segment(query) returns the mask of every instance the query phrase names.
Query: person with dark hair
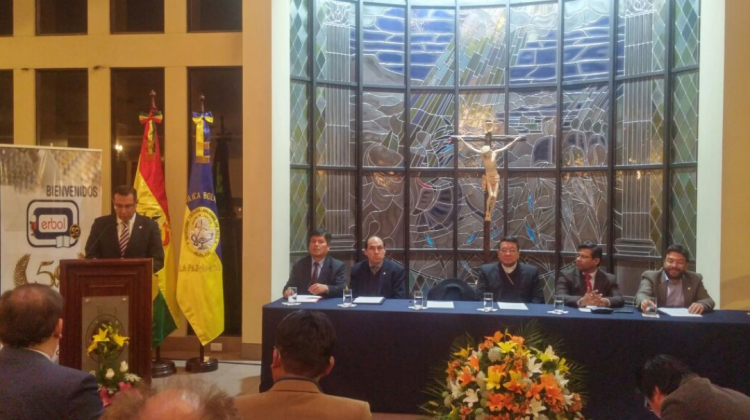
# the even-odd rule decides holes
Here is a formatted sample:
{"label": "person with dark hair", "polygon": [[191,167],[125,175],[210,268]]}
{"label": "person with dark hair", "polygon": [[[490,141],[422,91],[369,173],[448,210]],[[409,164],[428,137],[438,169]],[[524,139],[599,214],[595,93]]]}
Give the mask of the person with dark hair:
{"label": "person with dark hair", "polygon": [[234,405],[234,400],[216,385],[207,383],[195,377],[181,377],[177,376],[168,379],[157,389],[141,385],[131,390],[118,393],[113,399],[112,404],[108,406],[102,420],[156,420],[169,419],[192,420],[239,420],[239,415]]}
{"label": "person with dark hair", "polygon": [[391,261],[385,259],[386,251],[384,243],[380,237],[372,236],[366,240],[364,252],[367,260],[356,263],[352,268],[351,273],[350,287],[355,298],[359,296],[379,296],[387,298],[406,299],[406,275],[403,267]]}
{"label": "person with dark hair", "polygon": [[136,213],[137,193],[133,187],[122,185],[114,188],[112,202],[114,209],[114,214],[96,218],[93,224],[86,244],[85,251],[86,259],[109,258],[153,258],[153,273],[160,271],[164,264],[164,254],[159,226],[154,220]]}
{"label": "person with dark hair", "polygon": [[646,404],[658,418],[669,420],[727,420],[750,419],[750,397],[739,392],[712,384],[709,379],[698,376],[679,360],[669,355],[659,355],[647,361],[639,375],[638,381],[640,390],[646,400]]}
{"label": "person with dark hair", "polygon": [[539,278],[538,269],[534,266],[518,262],[520,255],[519,241],[513,237],[505,237],[500,240],[497,253],[500,263],[493,263],[485,264],[480,267],[477,288],[477,295],[481,298],[485,292],[492,292],[494,301],[510,302],[544,303],[543,284]]}
{"label": "person with dark hair", "polygon": [[603,252],[602,247],[590,242],[584,242],[578,246],[578,255],[575,261],[575,267],[570,270],[563,271],[557,281],[556,286],[556,294],[563,297],[565,305],[576,307],[596,306],[607,307],[620,307],[624,306],[624,300],[618,286],[617,280],[614,275],[599,269]]}
{"label": "person with dark hair", "polygon": [[104,411],[102,402],[97,392],[96,379],[91,374],[59,365],[51,360],[56,355],[63,329],[63,300],[59,293],[48,286],[34,283],[23,285],[5,292],[0,298],[0,337],[3,347],[0,351],[0,419],[28,420],[45,419],[98,419]]}
{"label": "person with dark hair", "polygon": [[330,373],[334,366],[333,349],[336,339],[335,331],[331,322],[324,313],[316,311],[299,310],[291,313],[285,317],[277,327],[271,366],[274,385],[265,393],[239,396],[235,400],[235,404],[241,416],[246,419],[305,420],[349,420],[372,419],[368,402],[323,394],[318,383],[321,378]]}
{"label": "person with dark hair", "polygon": [[658,307],[688,308],[689,313],[699,314],[713,310],[715,304],[702,283],[703,275],[686,270],[689,258],[687,250],[682,245],[674,244],[668,247],[664,256],[663,269],[654,271],[645,271],[642,275],[641,282],[635,298],[635,305],[645,312],[653,305],[651,298],[656,298]]}
{"label": "person with dark hair", "polygon": [[344,263],[328,255],[331,241],[330,233],[322,229],[317,229],[312,231],[308,237],[308,247],[309,255],[296,261],[292,268],[288,281],[284,287],[283,294],[285,298],[289,295],[289,287],[296,287],[299,294],[305,291],[314,295],[319,295],[326,298],[340,297],[346,284],[346,269]]}

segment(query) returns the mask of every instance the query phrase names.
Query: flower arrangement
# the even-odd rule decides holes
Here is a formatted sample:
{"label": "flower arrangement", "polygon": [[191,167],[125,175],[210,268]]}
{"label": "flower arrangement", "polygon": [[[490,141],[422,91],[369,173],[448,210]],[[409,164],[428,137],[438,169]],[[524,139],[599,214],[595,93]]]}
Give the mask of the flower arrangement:
{"label": "flower arrangement", "polygon": [[453,357],[447,364],[445,385],[441,394],[442,401],[433,401],[431,413],[439,419],[462,420],[472,419],[484,420],[537,419],[541,420],[584,419],[581,410],[583,406],[580,395],[569,390],[570,368],[565,359],[555,354],[551,345],[543,352],[524,343],[524,337],[498,331],[493,336],[489,336],[475,348],[468,345],[453,353]]}
{"label": "flower arrangement", "polygon": [[124,348],[129,343],[129,337],[120,335],[119,322],[105,321],[98,326],[98,332],[92,336],[87,352],[92,358],[98,362],[98,368],[90,372],[97,380],[99,393],[105,407],[110,403],[111,399],[117,392],[128,390],[141,379],[138,375],[129,372],[129,367],[127,362],[123,360],[118,365],[117,360]]}

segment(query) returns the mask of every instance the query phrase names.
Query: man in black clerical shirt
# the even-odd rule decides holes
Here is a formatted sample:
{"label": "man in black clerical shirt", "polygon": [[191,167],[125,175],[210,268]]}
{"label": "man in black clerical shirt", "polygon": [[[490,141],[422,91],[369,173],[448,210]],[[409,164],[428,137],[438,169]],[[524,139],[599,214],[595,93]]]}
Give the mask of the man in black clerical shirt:
{"label": "man in black clerical shirt", "polygon": [[385,259],[386,250],[382,239],[374,235],[366,240],[364,253],[367,259],[356,264],[352,267],[350,286],[354,297],[361,296],[381,296],[387,298],[406,299],[405,272],[403,267],[391,261]]}
{"label": "man in black clerical shirt", "polygon": [[485,264],[480,267],[477,291],[480,299],[485,292],[492,292],[495,301],[533,303],[544,303],[543,284],[539,278],[538,269],[533,266],[518,262],[520,255],[519,241],[513,237],[503,237],[498,247],[498,257],[500,263]]}
{"label": "man in black clerical shirt", "polygon": [[323,229],[316,229],[311,232],[308,239],[308,250],[310,255],[299,259],[293,266],[287,283],[284,287],[284,297],[287,298],[289,294],[289,287],[296,287],[299,294],[309,293],[315,295],[319,295],[325,298],[340,297],[346,282],[346,269],[344,263],[328,255],[332,235]]}

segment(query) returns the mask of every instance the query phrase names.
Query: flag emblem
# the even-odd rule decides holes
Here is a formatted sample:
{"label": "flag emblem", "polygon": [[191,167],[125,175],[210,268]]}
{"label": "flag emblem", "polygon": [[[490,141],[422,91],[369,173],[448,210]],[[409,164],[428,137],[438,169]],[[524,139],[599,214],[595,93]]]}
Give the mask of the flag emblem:
{"label": "flag emblem", "polygon": [[206,207],[197,207],[189,213],[186,223],[190,228],[185,230],[185,239],[190,251],[197,256],[204,256],[214,251],[219,243],[220,235],[219,223],[218,218],[212,210]]}

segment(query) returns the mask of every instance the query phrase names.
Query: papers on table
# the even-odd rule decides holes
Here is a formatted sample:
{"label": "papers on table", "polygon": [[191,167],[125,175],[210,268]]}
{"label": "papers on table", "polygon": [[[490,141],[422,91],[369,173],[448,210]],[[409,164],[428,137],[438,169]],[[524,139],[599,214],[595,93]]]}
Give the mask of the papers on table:
{"label": "papers on table", "polygon": [[448,309],[454,309],[454,305],[453,301],[427,301],[427,308]]}
{"label": "papers on table", "polygon": [[528,310],[528,307],[523,303],[498,302],[497,301],[499,309],[510,310]]}
{"label": "papers on table", "polygon": [[302,303],[315,303],[321,299],[321,296],[313,295],[297,295],[297,302]]}
{"label": "papers on table", "polygon": [[699,314],[693,314],[689,313],[688,308],[658,308],[658,311],[674,317],[703,317]]}
{"label": "papers on table", "polygon": [[355,298],[354,301],[355,304],[380,304],[384,301],[385,297],[366,297],[363,296]]}
{"label": "papers on table", "polygon": [[579,308],[578,307],[579,311],[589,313],[591,312],[591,308],[585,307],[587,308]]}

